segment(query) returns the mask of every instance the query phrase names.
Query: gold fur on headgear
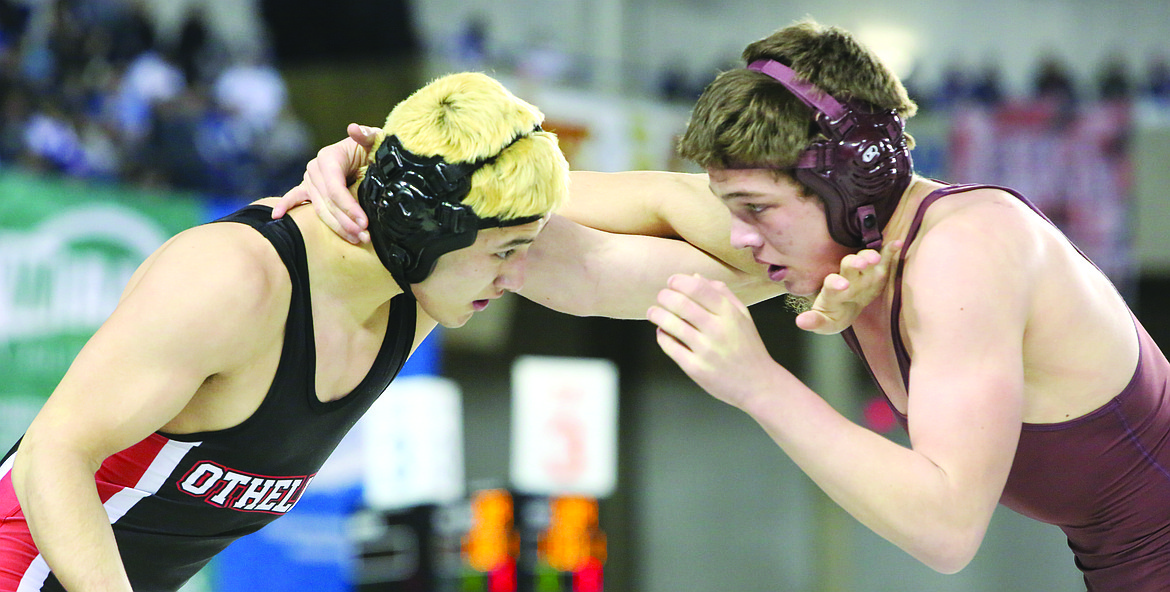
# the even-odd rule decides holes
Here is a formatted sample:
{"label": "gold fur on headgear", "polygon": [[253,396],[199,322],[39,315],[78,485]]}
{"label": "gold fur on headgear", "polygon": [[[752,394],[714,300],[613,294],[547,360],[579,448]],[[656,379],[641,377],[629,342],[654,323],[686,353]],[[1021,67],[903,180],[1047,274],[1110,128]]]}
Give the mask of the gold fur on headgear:
{"label": "gold fur on headgear", "polygon": [[556,135],[550,132],[533,130],[542,123],[544,116],[536,107],[515,96],[496,80],[481,73],[468,72],[444,76],[421,88],[390,111],[383,129],[384,135],[395,135],[406,150],[421,156],[439,156],[449,163],[473,162],[499,154],[496,158],[476,171],[471,178],[471,190],[463,200],[480,218],[497,217],[503,220],[550,213],[568,199],[568,165],[558,146]]}

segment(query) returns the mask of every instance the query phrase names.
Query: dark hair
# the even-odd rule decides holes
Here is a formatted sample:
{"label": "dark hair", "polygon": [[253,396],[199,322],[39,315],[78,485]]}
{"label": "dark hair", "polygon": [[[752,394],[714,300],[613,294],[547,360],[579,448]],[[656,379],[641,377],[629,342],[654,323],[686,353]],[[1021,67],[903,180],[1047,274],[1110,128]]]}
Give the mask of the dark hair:
{"label": "dark hair", "polygon": [[[720,74],[704,91],[696,103],[686,131],[678,145],[679,155],[705,168],[791,168],[812,140],[819,135],[812,110],[781,85],[765,74],[745,69],[735,69]],[[775,60],[790,67],[803,78],[841,101],[862,100],[881,110],[893,110],[906,119],[917,112],[917,106],[908,96],[902,82],[888,70],[875,55],[842,29],[822,26],[811,20],[802,20],[748,45],[742,54],[745,64],[764,59]],[[908,146],[913,146],[913,139],[907,137]]]}

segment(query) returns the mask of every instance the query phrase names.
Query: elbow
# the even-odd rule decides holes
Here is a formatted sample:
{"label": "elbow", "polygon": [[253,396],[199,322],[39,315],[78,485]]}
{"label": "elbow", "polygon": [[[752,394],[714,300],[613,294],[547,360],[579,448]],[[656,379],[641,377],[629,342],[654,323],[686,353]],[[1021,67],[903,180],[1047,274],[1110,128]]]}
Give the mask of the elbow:
{"label": "elbow", "polygon": [[937,497],[935,503],[922,504],[910,520],[902,525],[907,529],[902,531],[903,540],[909,543],[902,547],[923,564],[937,572],[949,575],[960,572],[970,564],[980,549],[996,507],[996,502],[987,498],[968,495],[952,495]]}
{"label": "elbow", "polygon": [[974,553],[970,553],[959,551],[955,552],[933,552],[931,557],[921,559],[923,563],[935,571],[942,574],[951,575],[958,573],[966,567],[974,557]]}
{"label": "elbow", "polygon": [[918,560],[935,571],[948,575],[955,574],[967,567],[974,558],[982,542],[984,531],[980,528],[977,532],[973,531],[953,532],[933,539],[913,554]]}
{"label": "elbow", "polygon": [[76,448],[66,446],[60,438],[41,437],[41,432],[35,429],[35,424],[23,437],[13,458],[10,476],[14,492],[18,500],[24,503],[32,494],[38,482],[44,483],[48,475],[55,475],[62,471],[75,471],[92,476],[100,467],[101,461],[81,452]]}
{"label": "elbow", "polygon": [[31,495],[31,485],[37,478],[36,471],[44,465],[37,460],[38,447],[31,445],[27,436],[21,442],[13,458],[10,473],[11,484],[17,500],[22,506],[27,503]]}
{"label": "elbow", "polygon": [[520,296],[536,304],[562,314],[578,317],[598,316],[596,312],[596,306],[579,298],[573,299],[568,299],[555,295],[525,288],[518,292]]}

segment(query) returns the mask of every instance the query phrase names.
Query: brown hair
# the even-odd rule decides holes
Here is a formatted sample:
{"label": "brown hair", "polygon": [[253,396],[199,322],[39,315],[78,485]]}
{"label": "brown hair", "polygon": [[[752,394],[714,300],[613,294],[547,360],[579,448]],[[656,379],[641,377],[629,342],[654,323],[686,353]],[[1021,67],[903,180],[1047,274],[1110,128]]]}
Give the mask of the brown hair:
{"label": "brown hair", "polygon": [[[696,103],[685,133],[678,145],[679,154],[706,169],[755,168],[791,169],[809,144],[819,136],[813,111],[782,85],[765,74],[741,68],[721,73],[704,91]],[[769,58],[789,66],[801,77],[841,101],[862,100],[882,110],[894,109],[904,118],[910,118],[918,110],[899,79],[889,71],[875,55],[842,29],[822,26],[811,20],[802,20],[748,45],[741,55],[746,63]],[[907,143],[913,148],[913,139],[907,135]]]}

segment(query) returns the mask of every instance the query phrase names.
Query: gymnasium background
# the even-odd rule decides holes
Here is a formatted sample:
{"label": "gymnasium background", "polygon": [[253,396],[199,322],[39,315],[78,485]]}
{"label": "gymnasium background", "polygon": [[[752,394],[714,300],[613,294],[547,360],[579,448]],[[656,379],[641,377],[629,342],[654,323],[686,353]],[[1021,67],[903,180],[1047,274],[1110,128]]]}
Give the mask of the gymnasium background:
{"label": "gymnasium background", "polygon": [[[0,412],[0,448],[14,443],[85,339],[108,314],[135,265],[170,235],[256,198],[291,188],[318,147],[340,138],[348,121],[378,125],[393,104],[438,74],[463,69],[485,70],[546,112],[575,169],[688,169],[670,150],[695,96],[717,71],[731,66],[743,45],[803,16],[850,29],[876,49],[903,75],[922,112],[909,123],[919,171],[945,180],[1001,182],[1032,196],[1114,278],[1157,342],[1170,347],[1166,289],[1170,283],[1170,201],[1165,196],[1170,183],[1170,5],[1163,0],[1091,0],[883,1],[760,2],[753,0],[331,0],[0,0]],[[457,331],[438,335],[410,373],[441,377],[457,408],[446,457],[414,456],[416,463],[458,462],[456,496],[515,487],[514,363],[525,355],[604,362],[617,380],[611,483],[596,496],[604,540],[604,588],[616,591],[1072,591],[1084,589],[1060,531],[1001,510],[973,564],[956,576],[938,575],[863,528],[825,499],[749,418],[703,394],[657,349],[649,323],[571,318],[510,297]],[[233,548],[188,587],[193,591],[355,589],[361,579],[356,522],[365,499],[360,442],[289,516]],[[838,339],[803,336],[776,302],[754,306],[753,314],[775,356],[850,416],[880,432],[890,428],[872,389]]]}

